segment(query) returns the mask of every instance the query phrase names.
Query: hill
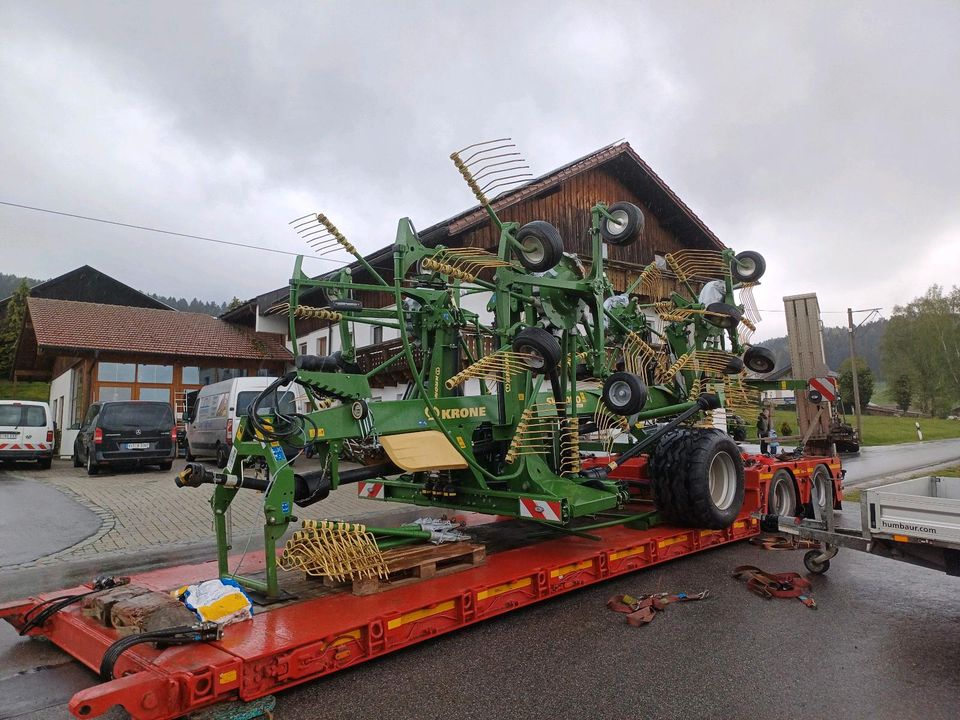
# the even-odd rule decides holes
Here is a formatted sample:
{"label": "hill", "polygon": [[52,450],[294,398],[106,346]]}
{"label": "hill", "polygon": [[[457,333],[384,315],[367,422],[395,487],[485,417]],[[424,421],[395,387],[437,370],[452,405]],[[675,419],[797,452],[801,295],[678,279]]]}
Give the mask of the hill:
{"label": "hill", "polygon": [[[151,297],[179,310],[187,312],[203,313],[216,316],[226,311],[229,303],[203,300],[195,298],[190,299],[159,295],[154,293],[144,293]],[[21,281],[26,280],[28,286],[34,286],[44,281],[42,280],[10,274],[0,273],[0,300],[9,297],[14,291]]]}
{"label": "hill", "polygon": [[[881,344],[887,325],[886,318],[862,325],[856,332],[856,350],[858,355],[864,358],[877,378],[883,380],[883,370],[881,362]],[[827,364],[831,370],[838,371],[841,363],[849,357],[849,346],[847,328],[843,327],[824,327],[822,331],[825,357]],[[789,346],[786,335],[764,341],[758,344],[771,350],[777,355],[777,368],[790,362]]]}

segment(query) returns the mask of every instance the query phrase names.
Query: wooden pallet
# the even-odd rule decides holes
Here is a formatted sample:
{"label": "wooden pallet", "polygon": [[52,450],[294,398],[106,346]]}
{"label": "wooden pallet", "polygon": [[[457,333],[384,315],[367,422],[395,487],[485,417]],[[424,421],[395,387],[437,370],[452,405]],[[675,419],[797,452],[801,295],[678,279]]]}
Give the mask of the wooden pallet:
{"label": "wooden pallet", "polygon": [[388,578],[361,578],[343,583],[324,577],[324,584],[329,587],[340,587],[351,584],[353,595],[369,595],[435,577],[453,573],[483,564],[486,558],[485,546],[467,542],[460,542],[438,545],[423,545],[396,548],[382,553],[389,572]]}

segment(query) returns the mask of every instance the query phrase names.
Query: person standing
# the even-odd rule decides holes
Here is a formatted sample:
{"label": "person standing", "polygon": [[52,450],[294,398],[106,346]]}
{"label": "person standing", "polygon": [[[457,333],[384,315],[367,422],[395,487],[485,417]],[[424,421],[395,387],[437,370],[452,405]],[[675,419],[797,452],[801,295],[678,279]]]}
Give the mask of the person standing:
{"label": "person standing", "polygon": [[768,451],[768,444],[767,439],[769,435],[770,427],[767,410],[763,409],[759,414],[756,425],[757,429],[757,434],[760,441],[760,451],[762,455],[767,455]]}

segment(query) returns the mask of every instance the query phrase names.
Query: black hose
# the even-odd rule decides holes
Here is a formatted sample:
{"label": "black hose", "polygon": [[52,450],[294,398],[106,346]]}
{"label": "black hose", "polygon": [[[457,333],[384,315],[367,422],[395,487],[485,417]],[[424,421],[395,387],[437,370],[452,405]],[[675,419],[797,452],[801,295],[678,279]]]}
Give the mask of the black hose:
{"label": "black hose", "polygon": [[162,643],[166,645],[179,645],[198,642],[203,642],[221,639],[221,627],[214,622],[203,622],[194,625],[186,626],[179,626],[127,636],[115,642],[106,650],[101,662],[99,673],[102,680],[107,681],[114,679],[114,669],[117,661],[124,652],[135,645],[151,642]]}
{"label": "black hose", "polygon": [[52,616],[64,608],[80,600],[93,594],[129,583],[129,578],[123,577],[101,576],[96,578],[92,589],[86,592],[65,596],[61,596],[45,600],[32,608],[24,617],[25,625],[19,632],[19,636],[23,636],[35,628],[42,627]]}

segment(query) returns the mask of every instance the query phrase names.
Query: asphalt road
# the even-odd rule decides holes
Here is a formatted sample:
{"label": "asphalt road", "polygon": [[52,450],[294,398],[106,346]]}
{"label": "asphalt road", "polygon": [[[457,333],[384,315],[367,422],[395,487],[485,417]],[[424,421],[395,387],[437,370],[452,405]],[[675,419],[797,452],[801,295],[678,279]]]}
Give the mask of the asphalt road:
{"label": "asphalt road", "polygon": [[[736,565],[752,563],[771,571],[802,570],[801,553],[765,551],[742,542],[653,568],[506,615],[279,694],[277,720],[313,720],[318,717],[469,718],[619,718],[843,717],[956,719],[960,685],[960,579],[855,552],[842,552],[827,575],[813,578],[816,612],[793,600],[762,600],[729,576]],[[20,639],[6,625],[0,631],[0,719],[37,720],[68,718],[65,704],[71,693],[95,681],[93,675],[71,663],[46,643]],[[697,591],[706,588],[712,593],[706,601],[672,605],[648,626],[634,630],[604,605],[612,594],[658,591]]]}
{"label": "asphalt road", "polygon": [[98,531],[102,520],[95,514],[52,486],[27,479],[15,478],[0,472],[0,566],[28,562],[72,546]]}
{"label": "asphalt road", "polygon": [[960,464],[960,439],[951,439],[895,445],[862,448],[859,454],[843,457],[843,465],[847,469],[846,484],[851,485],[862,483],[882,477],[942,463],[953,462]]}

